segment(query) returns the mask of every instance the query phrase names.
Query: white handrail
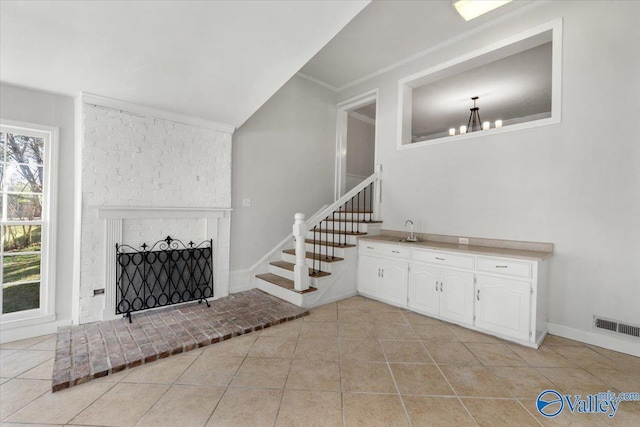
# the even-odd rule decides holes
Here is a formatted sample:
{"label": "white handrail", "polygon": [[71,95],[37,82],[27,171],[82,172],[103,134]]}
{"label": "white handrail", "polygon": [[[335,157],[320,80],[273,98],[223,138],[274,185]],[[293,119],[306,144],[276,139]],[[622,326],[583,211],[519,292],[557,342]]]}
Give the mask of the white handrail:
{"label": "white handrail", "polygon": [[[331,214],[372,183],[378,181],[381,175],[381,171],[378,167],[375,173],[367,178],[336,201],[307,220],[305,224],[309,230],[310,229]],[[374,203],[379,203],[379,184],[378,188],[375,192],[375,199]]]}
{"label": "white handrail", "polygon": [[[296,242],[295,254],[296,256],[296,262],[294,268],[294,287],[296,291],[301,292],[307,290],[310,284],[309,275],[309,270],[306,264],[306,233],[341,207],[354,197],[373,183],[374,183],[374,195],[372,195],[373,200],[374,212],[377,212],[379,202],[380,204],[381,190],[380,182],[381,174],[381,166],[378,165],[374,174],[367,178],[332,204],[319,211],[308,220],[304,221],[305,216],[301,213],[295,214],[295,221],[293,227],[293,235]],[[315,262],[315,253],[314,255],[314,264]]]}

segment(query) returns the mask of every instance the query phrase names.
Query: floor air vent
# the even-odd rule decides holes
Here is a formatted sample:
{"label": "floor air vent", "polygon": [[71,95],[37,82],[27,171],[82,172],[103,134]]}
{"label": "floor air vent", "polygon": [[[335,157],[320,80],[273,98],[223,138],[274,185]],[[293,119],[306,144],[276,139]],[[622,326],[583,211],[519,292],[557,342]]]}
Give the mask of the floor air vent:
{"label": "floor air vent", "polygon": [[640,326],[630,325],[613,320],[602,318],[594,315],[594,326],[597,328],[607,330],[618,333],[640,338]]}

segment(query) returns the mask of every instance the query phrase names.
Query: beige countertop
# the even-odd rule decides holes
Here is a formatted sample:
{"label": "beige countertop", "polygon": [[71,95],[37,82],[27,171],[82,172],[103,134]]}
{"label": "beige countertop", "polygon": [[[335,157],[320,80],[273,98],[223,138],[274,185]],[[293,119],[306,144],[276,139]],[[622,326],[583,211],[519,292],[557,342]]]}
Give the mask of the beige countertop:
{"label": "beige countertop", "polygon": [[550,258],[554,252],[549,252],[506,248],[482,246],[470,245],[464,245],[427,240],[414,242],[400,241],[398,237],[392,236],[367,236],[359,238],[362,240],[401,245],[424,249],[430,249],[464,253],[478,255],[503,257],[533,261],[541,261]]}

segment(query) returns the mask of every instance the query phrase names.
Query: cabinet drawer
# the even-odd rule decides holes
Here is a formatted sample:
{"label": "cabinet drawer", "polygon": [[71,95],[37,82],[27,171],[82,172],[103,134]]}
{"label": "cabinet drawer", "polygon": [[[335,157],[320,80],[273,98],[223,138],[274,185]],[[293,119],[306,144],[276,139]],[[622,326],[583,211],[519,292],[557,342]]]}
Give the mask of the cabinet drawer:
{"label": "cabinet drawer", "polygon": [[397,258],[409,258],[410,252],[410,248],[401,246],[393,245],[383,245],[382,253],[386,256]]}
{"label": "cabinet drawer", "polygon": [[485,272],[525,278],[531,278],[532,274],[532,264],[529,262],[522,262],[510,260],[506,260],[478,257],[478,270]]}
{"label": "cabinet drawer", "polygon": [[424,250],[413,249],[412,254],[412,259],[421,262],[426,262],[439,265],[453,267],[468,269],[473,269],[473,257],[469,256],[459,255],[443,252],[436,252]]}
{"label": "cabinet drawer", "polygon": [[378,243],[376,242],[360,241],[359,244],[359,253],[366,254],[382,254],[382,250],[383,244]]}

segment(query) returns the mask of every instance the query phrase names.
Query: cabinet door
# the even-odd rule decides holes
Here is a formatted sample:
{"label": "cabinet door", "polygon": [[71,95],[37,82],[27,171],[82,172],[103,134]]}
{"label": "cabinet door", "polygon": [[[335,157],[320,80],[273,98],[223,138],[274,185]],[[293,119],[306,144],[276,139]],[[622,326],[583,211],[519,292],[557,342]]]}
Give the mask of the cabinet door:
{"label": "cabinet door", "polygon": [[360,255],[358,263],[358,275],[357,280],[358,288],[358,292],[375,297],[379,297],[379,285],[380,259],[373,257]]}
{"label": "cabinet door", "polygon": [[409,307],[426,314],[435,316],[439,316],[440,307],[439,303],[440,295],[438,284],[439,278],[439,269],[437,268],[421,264],[411,264],[411,269],[409,275]]}
{"label": "cabinet door", "polygon": [[474,304],[473,300],[474,284],[474,274],[471,272],[463,272],[446,269],[441,269],[441,281],[443,285],[442,289],[440,307],[440,314],[443,318],[469,325],[473,325]]}
{"label": "cabinet door", "polygon": [[531,283],[527,282],[482,275],[477,275],[477,281],[476,300],[477,326],[488,331],[523,340],[529,340],[531,303]]}
{"label": "cabinet door", "polygon": [[403,306],[407,305],[408,271],[408,264],[407,262],[384,259],[380,260],[380,265],[382,269],[381,273],[380,288],[380,298],[387,301]]}

